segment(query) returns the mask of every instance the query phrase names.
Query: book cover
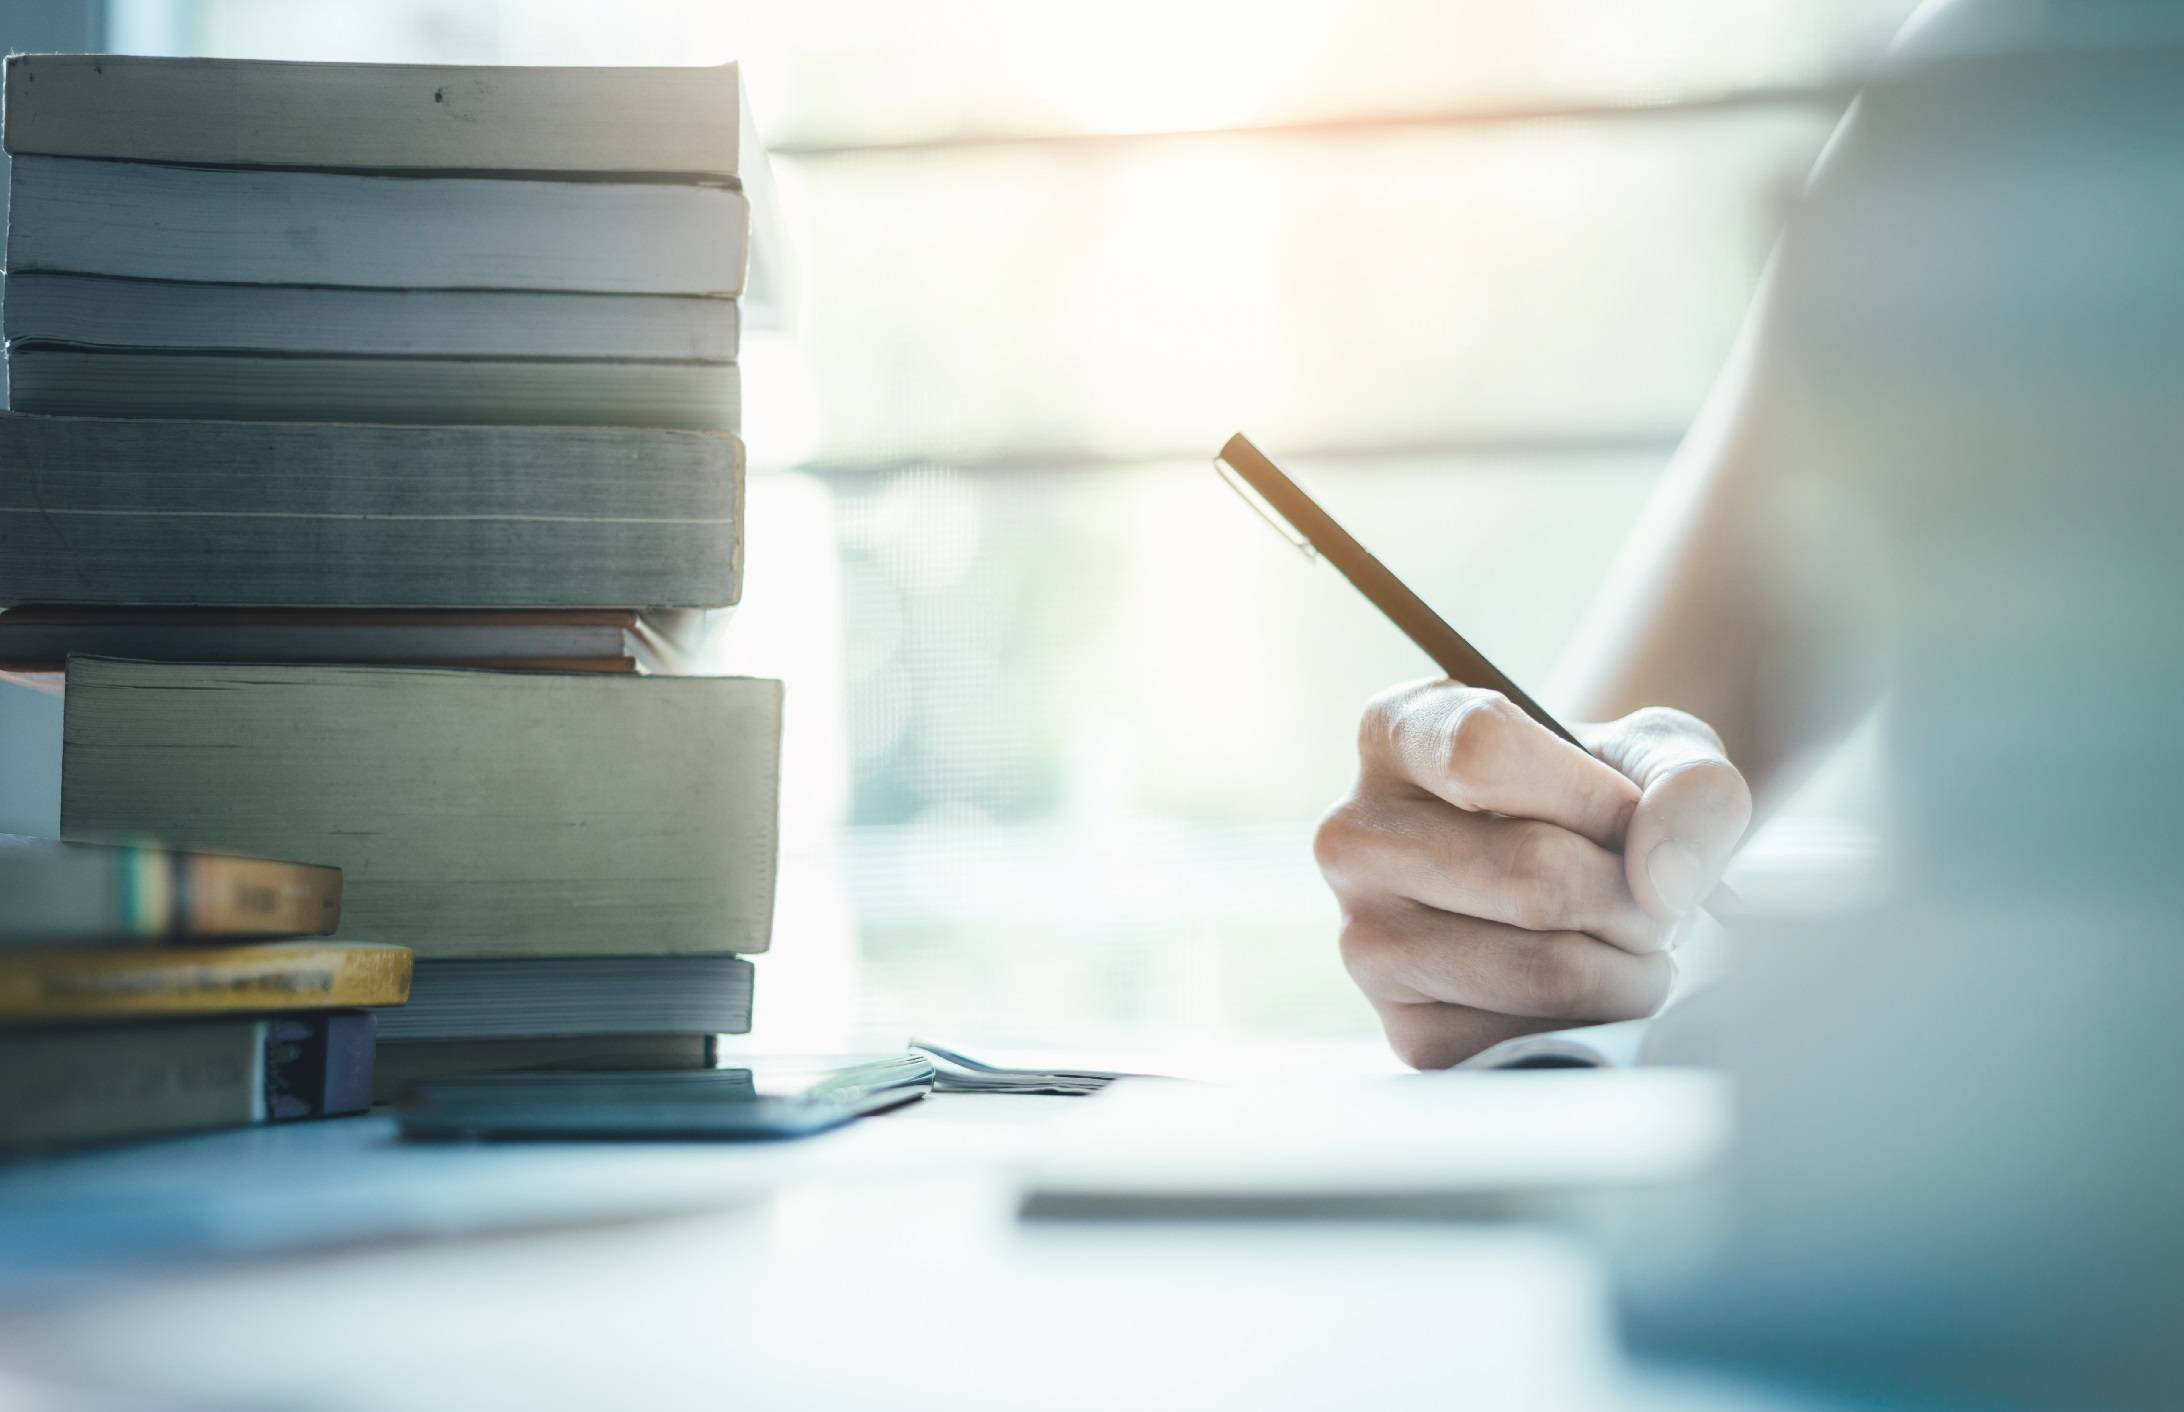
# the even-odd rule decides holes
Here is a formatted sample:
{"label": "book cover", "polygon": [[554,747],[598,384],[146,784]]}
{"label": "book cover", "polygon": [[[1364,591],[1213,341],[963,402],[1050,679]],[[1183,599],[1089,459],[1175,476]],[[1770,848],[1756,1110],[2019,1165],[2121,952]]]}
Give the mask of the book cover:
{"label": "book cover", "polygon": [[372,1016],[366,1011],[337,1011],[258,1020],[208,1021],[0,1033],[0,1149],[99,1141],[364,1112],[371,1103],[374,1037]]}
{"label": "book cover", "polygon": [[388,667],[155,663],[72,658],[65,698],[61,833],[86,840],[153,834],[198,848],[259,854],[276,847],[323,859],[344,870],[342,935],[400,943],[434,959],[762,952],[770,939],[778,839],[782,683],[752,678],[533,674]]}
{"label": "book cover", "polygon": [[95,845],[0,834],[0,949],[66,943],[105,944],[199,939],[328,935],[338,928],[342,877],[338,869],[299,863],[189,852],[142,845]]}
{"label": "book cover", "polygon": [[740,372],[735,364],[606,362],[551,359],[452,359],[269,355],[157,350],[112,350],[17,342],[7,348],[10,406],[14,411],[59,416],[375,423],[411,425],[617,426],[734,432],[740,424]]}
{"label": "book cover", "polygon": [[99,54],[24,54],[6,60],[4,136],[7,152],[204,165],[738,176],[751,157],[737,65],[627,68],[318,63]]}
{"label": "book cover", "polygon": [[749,203],[739,189],[716,185],[534,180],[191,167],[17,155],[9,175],[8,271],[48,271],[174,281],[465,290],[521,290],[731,298],[741,293],[748,271]]}
{"label": "book cover", "polygon": [[748,1031],[751,1022],[754,968],[737,955],[673,955],[524,956],[501,959],[421,959],[415,967],[409,1003],[382,1018],[380,1031],[387,1039],[557,1038],[665,1033],[741,1034]]}
{"label": "book cover", "polygon": [[57,949],[0,951],[0,1022],[49,1022],[228,1013],[252,1013],[402,1005],[409,993],[413,957],[407,947],[373,943],[316,941],[174,948]]}
{"label": "book cover", "polygon": [[726,606],[741,596],[744,457],[735,437],[711,432],[567,427],[392,426],[261,421],[130,420],[0,414],[0,603],[347,608],[592,608],[617,605]]}
{"label": "book cover", "polygon": [[146,280],[23,270],[8,274],[0,328],[7,342],[43,342],[107,348],[431,358],[562,358],[599,361],[730,363],[737,358],[740,302],[717,298],[510,291],[224,284]]}

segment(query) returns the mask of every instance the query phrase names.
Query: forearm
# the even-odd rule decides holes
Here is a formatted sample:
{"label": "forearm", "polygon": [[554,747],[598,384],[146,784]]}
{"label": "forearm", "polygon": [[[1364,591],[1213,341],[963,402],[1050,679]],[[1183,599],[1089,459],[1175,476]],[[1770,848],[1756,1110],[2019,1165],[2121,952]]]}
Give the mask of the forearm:
{"label": "forearm", "polygon": [[1797,399],[1763,294],[1728,364],[1607,581],[1557,677],[1557,701],[1579,719],[1604,721],[1648,705],[1672,705],[1712,724],[1764,809],[1793,787],[1805,762],[1854,724],[1872,688],[1841,600],[1840,527],[1824,505],[1825,469],[1801,465]]}

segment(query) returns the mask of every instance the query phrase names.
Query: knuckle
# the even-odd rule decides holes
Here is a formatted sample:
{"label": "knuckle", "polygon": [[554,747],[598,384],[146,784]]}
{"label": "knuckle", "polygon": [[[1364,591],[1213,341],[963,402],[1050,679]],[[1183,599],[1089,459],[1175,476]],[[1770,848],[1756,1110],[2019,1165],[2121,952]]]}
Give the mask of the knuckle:
{"label": "knuckle", "polygon": [[1556,826],[1534,821],[1513,820],[1503,826],[1502,872],[1508,922],[1530,931],[1558,930],[1569,918],[1568,898],[1579,860],[1575,857],[1574,838]]}
{"label": "knuckle", "polygon": [[1369,994],[1375,990],[1375,981],[1383,972],[1386,955],[1386,933],[1368,920],[1346,913],[1337,935],[1338,954],[1347,974],[1354,983]]}
{"label": "knuckle", "polygon": [[1499,692],[1473,691],[1450,711],[1444,723],[1441,745],[1441,763],[1448,778],[1459,787],[1477,780],[1489,771],[1507,747],[1513,704]]}
{"label": "knuckle", "polygon": [[1358,749],[1362,759],[1391,754],[1405,723],[1420,696],[1434,688],[1432,683],[1408,682],[1386,688],[1368,700],[1361,713],[1358,737]]}
{"label": "knuckle", "polygon": [[1558,938],[1551,942],[1526,949],[1520,978],[1531,1014],[1544,1018],[1565,1019],[1594,1018],[1589,1012],[1597,1008],[1597,964],[1587,944],[1571,938]]}
{"label": "knuckle", "polygon": [[1460,1049],[1427,1027],[1419,1024],[1401,1024],[1390,1021],[1383,1025],[1391,1049],[1399,1060],[1412,1069],[1422,1071],[1449,1068],[1466,1056]]}
{"label": "knuckle", "polygon": [[1312,844],[1314,859],[1324,877],[1332,883],[1343,876],[1358,846],[1359,827],[1354,799],[1346,798],[1331,806],[1323,815],[1315,828]]}

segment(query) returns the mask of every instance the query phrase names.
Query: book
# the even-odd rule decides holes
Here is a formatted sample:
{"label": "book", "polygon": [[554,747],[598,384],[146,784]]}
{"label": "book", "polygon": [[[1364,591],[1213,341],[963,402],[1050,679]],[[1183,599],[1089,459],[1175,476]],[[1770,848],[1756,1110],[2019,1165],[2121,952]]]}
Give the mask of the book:
{"label": "book", "polygon": [[601,1071],[707,1069],[713,1067],[714,1041],[710,1033],[597,1035],[561,1038],[444,1040],[381,1040],[377,1048],[373,1073],[373,1102],[397,1102],[416,1084],[425,1080],[502,1072],[549,1070]]}
{"label": "book", "polygon": [[339,869],[254,858],[184,852],[149,846],[106,846],[0,834],[0,949],[65,942],[103,944],[191,939],[325,935],[337,929],[340,913],[341,877]]}
{"label": "book", "polygon": [[381,1034],[389,1040],[516,1038],[533,1039],[656,1033],[746,1034],[750,1025],[753,967],[737,955],[604,955],[600,956],[530,956],[475,960],[419,960],[407,1006],[381,1020]]}
{"label": "book", "polygon": [[152,350],[108,350],[18,341],[7,348],[10,408],[17,412],[70,416],[383,423],[672,428],[734,432],[740,424],[740,376],[735,364],[602,362],[555,359],[445,359],[268,355]]}
{"label": "book", "polygon": [[628,68],[393,65],[33,53],[7,59],[4,133],[7,152],[209,165],[741,175],[753,164],[737,66]]}
{"label": "book", "polygon": [[733,603],[740,594],[743,458],[739,441],[720,433],[592,428],[397,427],[313,423],[153,421],[0,415],[0,603],[342,607],[590,607],[653,604],[711,607]]}
{"label": "book", "polygon": [[35,605],[0,610],[0,671],[57,673],[71,654],[201,662],[327,662],[486,666],[502,670],[680,671],[699,643],[682,636],[693,623],[631,609],[573,610],[306,610],[284,609],[98,608]]}
{"label": "book", "polygon": [[157,1135],[364,1112],[373,1092],[373,1016],[367,1011],[339,1011],[256,1020],[212,1021],[0,1033],[0,1148],[16,1149]]}
{"label": "book", "polygon": [[408,948],[393,945],[332,941],[276,941],[224,946],[85,948],[0,951],[0,1021],[58,1023],[66,1021],[228,1013],[251,1013],[402,1005],[409,993],[412,959]]}
{"label": "book", "polygon": [[9,273],[40,270],[179,281],[449,289],[570,291],[730,298],[741,292],[747,272],[749,205],[741,190],[716,184],[571,181],[166,166],[141,162],[17,156],[10,172],[6,254]]}
{"label": "book", "polygon": [[284,850],[343,868],[343,935],[402,944],[429,958],[759,952],[769,942],[776,863],[782,684],[753,678],[544,674],[353,666],[179,664],[73,658],[65,697],[61,834],[91,840],[150,834],[193,847],[248,853]]}
{"label": "book", "polygon": [[433,290],[193,283],[28,271],[8,275],[0,328],[9,343],[32,341],[83,347],[434,358],[550,358],[725,363],[736,358],[739,336],[739,301],[700,297],[481,290]]}

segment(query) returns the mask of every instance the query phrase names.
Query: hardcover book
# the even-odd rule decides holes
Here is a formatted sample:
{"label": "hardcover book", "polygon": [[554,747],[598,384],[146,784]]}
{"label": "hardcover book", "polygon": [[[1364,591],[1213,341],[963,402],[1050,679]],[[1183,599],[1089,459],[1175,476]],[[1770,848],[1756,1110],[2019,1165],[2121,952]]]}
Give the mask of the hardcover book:
{"label": "hardcover book", "polygon": [[422,960],[417,963],[408,1005],[382,1018],[380,1032],[389,1040],[482,1039],[541,1039],[653,1034],[740,1034],[749,1031],[754,968],[738,956],[700,955],[546,956],[475,960]]}
{"label": "hardcover book", "polygon": [[43,1023],[188,1015],[399,1006],[409,997],[412,953],[403,946],[339,941],[280,941],[220,946],[91,948],[0,951],[0,1022]]}
{"label": "hardcover book", "polygon": [[196,939],[325,935],[335,931],[340,919],[341,876],[338,869],[306,864],[187,852],[142,845],[104,846],[0,834],[0,949],[63,943],[106,944]]}
{"label": "hardcover book", "polygon": [[266,422],[159,421],[0,415],[0,603],[310,607],[596,608],[624,605],[725,606],[740,597],[743,482],[742,446],[721,433],[576,427],[428,427]]}
{"label": "hardcover book", "polygon": [[564,181],[200,167],[18,155],[10,173],[7,249],[8,271],[53,271],[169,281],[735,297],[747,274],[750,209],[742,191],[718,184]]}
{"label": "hardcover book", "polygon": [[373,1098],[374,1017],[368,1012],[338,1011],[255,1020],[194,1022],[0,1033],[0,1148],[20,1148],[136,1137],[365,1112]]}
{"label": "hardcover book", "polygon": [[96,54],[26,54],[7,58],[4,136],[8,153],[222,166],[741,176],[757,165],[736,66],[619,68],[317,63]]}
{"label": "hardcover book", "polygon": [[235,666],[74,658],[70,664],[64,723],[62,834],[78,839],[160,835],[194,847],[249,853],[288,850],[338,865],[344,874],[342,935],[400,943],[429,958],[758,952],[768,945],[775,885],[782,685],[768,679],[537,674],[349,666]]}

